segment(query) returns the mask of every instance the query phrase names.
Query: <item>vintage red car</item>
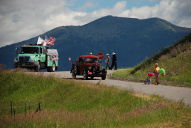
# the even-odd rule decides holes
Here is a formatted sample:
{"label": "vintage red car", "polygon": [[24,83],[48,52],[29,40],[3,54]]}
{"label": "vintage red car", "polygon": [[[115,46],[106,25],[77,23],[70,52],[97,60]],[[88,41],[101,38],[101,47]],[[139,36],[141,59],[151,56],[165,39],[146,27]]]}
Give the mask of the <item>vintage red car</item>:
{"label": "vintage red car", "polygon": [[89,78],[94,79],[94,77],[101,77],[103,81],[104,80],[106,79],[107,71],[101,66],[101,62],[100,64],[102,58],[98,56],[89,55],[87,56],[80,56],[76,62],[72,64],[71,73],[73,78],[76,78],[77,75],[81,75],[86,81]]}

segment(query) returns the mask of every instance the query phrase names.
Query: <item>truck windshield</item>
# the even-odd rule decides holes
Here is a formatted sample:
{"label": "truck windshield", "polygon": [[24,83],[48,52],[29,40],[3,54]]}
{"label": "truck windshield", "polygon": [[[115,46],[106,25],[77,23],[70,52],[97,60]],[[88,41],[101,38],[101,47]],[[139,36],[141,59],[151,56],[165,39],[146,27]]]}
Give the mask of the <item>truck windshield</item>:
{"label": "truck windshield", "polygon": [[38,53],[38,49],[40,48],[37,47],[22,47],[21,50],[22,55],[23,53],[34,54]]}
{"label": "truck windshield", "polygon": [[98,59],[96,58],[84,58],[84,62],[87,63],[94,63],[98,62]]}

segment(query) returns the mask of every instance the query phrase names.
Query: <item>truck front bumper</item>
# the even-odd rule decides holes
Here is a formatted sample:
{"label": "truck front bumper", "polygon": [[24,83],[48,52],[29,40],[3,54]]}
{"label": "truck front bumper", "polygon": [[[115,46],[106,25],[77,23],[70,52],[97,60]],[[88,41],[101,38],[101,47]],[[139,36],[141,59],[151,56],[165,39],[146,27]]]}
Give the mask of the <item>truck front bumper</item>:
{"label": "truck front bumper", "polygon": [[102,71],[94,72],[88,71],[88,76],[91,77],[101,77],[105,75],[107,75],[107,71]]}
{"label": "truck front bumper", "polygon": [[24,62],[26,63],[15,62],[15,67],[21,67],[25,68],[36,67],[37,65],[37,63],[35,62]]}

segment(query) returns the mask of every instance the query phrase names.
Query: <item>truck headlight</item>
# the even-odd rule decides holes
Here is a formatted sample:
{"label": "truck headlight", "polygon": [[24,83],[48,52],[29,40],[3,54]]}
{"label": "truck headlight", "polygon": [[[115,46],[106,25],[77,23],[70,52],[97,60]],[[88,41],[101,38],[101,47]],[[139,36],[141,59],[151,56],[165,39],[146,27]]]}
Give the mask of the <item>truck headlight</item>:
{"label": "truck headlight", "polygon": [[14,60],[14,62],[18,62],[19,60],[19,58],[17,56]]}
{"label": "truck headlight", "polygon": [[29,61],[30,62],[34,62],[34,60],[35,56],[30,56]]}
{"label": "truck headlight", "polygon": [[90,70],[93,68],[90,66],[87,68]]}

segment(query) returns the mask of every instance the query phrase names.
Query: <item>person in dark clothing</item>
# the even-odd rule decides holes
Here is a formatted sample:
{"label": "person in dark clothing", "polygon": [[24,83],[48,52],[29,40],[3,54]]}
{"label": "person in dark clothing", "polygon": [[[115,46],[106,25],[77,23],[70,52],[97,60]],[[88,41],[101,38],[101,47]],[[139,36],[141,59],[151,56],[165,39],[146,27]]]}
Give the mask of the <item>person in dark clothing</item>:
{"label": "person in dark clothing", "polygon": [[110,69],[112,70],[113,68],[114,66],[116,71],[117,69],[117,58],[116,53],[113,52],[112,55],[112,64]]}

